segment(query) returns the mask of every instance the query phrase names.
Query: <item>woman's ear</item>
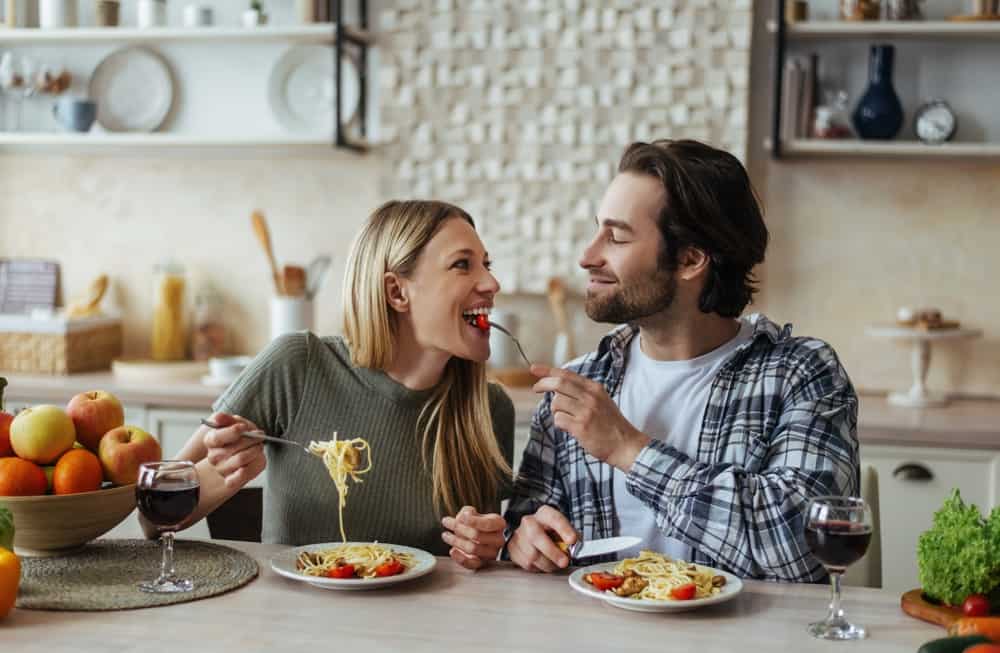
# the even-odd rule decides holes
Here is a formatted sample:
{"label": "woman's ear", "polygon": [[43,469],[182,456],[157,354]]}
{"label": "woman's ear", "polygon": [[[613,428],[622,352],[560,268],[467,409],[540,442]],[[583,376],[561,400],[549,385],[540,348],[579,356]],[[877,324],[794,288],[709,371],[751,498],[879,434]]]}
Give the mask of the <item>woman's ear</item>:
{"label": "woman's ear", "polygon": [[690,246],[685,248],[679,253],[677,273],[682,280],[692,280],[707,273],[711,260],[705,251],[699,248]]}
{"label": "woman's ear", "polygon": [[384,274],[385,293],[389,306],[396,311],[402,313],[408,312],[409,308],[409,302],[405,286],[403,281],[396,273],[388,272]]}

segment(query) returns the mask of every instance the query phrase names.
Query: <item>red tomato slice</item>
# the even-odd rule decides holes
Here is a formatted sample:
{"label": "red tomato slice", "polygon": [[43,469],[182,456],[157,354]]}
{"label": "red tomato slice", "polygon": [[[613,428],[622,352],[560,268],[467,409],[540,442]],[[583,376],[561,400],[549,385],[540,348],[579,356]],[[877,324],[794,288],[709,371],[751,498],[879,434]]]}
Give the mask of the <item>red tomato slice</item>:
{"label": "red tomato slice", "polygon": [[689,600],[694,598],[696,593],[696,585],[693,583],[688,583],[674,588],[670,592],[671,598],[677,600]]}
{"label": "red tomato slice", "polygon": [[593,572],[585,576],[584,579],[600,591],[605,591],[618,588],[624,583],[624,577],[614,574],[603,572]]}
{"label": "red tomato slice", "polygon": [[405,569],[404,565],[394,558],[380,565],[375,568],[375,575],[378,577],[383,577],[401,574]]}
{"label": "red tomato slice", "polygon": [[334,567],[327,571],[326,575],[328,578],[341,579],[355,578],[355,567],[349,564],[345,564],[335,567]]}

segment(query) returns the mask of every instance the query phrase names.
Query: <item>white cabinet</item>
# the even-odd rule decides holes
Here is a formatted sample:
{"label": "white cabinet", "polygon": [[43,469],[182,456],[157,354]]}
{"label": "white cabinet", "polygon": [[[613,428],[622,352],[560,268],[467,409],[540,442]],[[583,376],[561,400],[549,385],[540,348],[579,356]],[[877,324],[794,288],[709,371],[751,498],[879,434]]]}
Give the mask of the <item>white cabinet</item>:
{"label": "white cabinet", "polygon": [[1000,451],[987,450],[863,445],[861,449],[861,465],[872,465],[878,472],[883,587],[892,591],[905,591],[919,586],[916,555],[918,537],[931,526],[933,516],[953,489],[958,488],[965,502],[976,504],[984,514],[998,504],[998,470],[1000,466]]}

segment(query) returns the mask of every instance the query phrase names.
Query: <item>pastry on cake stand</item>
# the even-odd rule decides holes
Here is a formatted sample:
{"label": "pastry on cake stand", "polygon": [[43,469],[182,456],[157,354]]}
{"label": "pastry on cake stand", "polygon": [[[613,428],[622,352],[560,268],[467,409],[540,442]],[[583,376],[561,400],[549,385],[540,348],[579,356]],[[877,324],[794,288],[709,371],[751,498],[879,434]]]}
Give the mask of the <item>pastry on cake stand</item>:
{"label": "pastry on cake stand", "polygon": [[949,402],[946,395],[929,391],[926,386],[926,380],[931,361],[931,352],[933,343],[943,341],[954,341],[982,337],[982,330],[965,328],[957,322],[941,320],[939,311],[928,309],[914,312],[910,309],[899,309],[896,325],[872,325],[865,330],[869,336],[899,341],[909,342],[911,347],[911,369],[914,382],[908,391],[890,393],[887,400],[892,405],[921,408],[944,406]]}

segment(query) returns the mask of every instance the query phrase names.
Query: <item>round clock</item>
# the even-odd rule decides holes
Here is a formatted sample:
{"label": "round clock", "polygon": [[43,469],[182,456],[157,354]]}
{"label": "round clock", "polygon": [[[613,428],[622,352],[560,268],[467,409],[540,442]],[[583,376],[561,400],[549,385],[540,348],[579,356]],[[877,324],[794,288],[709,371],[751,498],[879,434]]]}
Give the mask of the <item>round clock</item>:
{"label": "round clock", "polygon": [[955,134],[957,127],[957,118],[951,107],[944,100],[934,100],[919,107],[915,113],[914,124],[916,135],[923,142],[933,144],[943,143],[951,139]]}

